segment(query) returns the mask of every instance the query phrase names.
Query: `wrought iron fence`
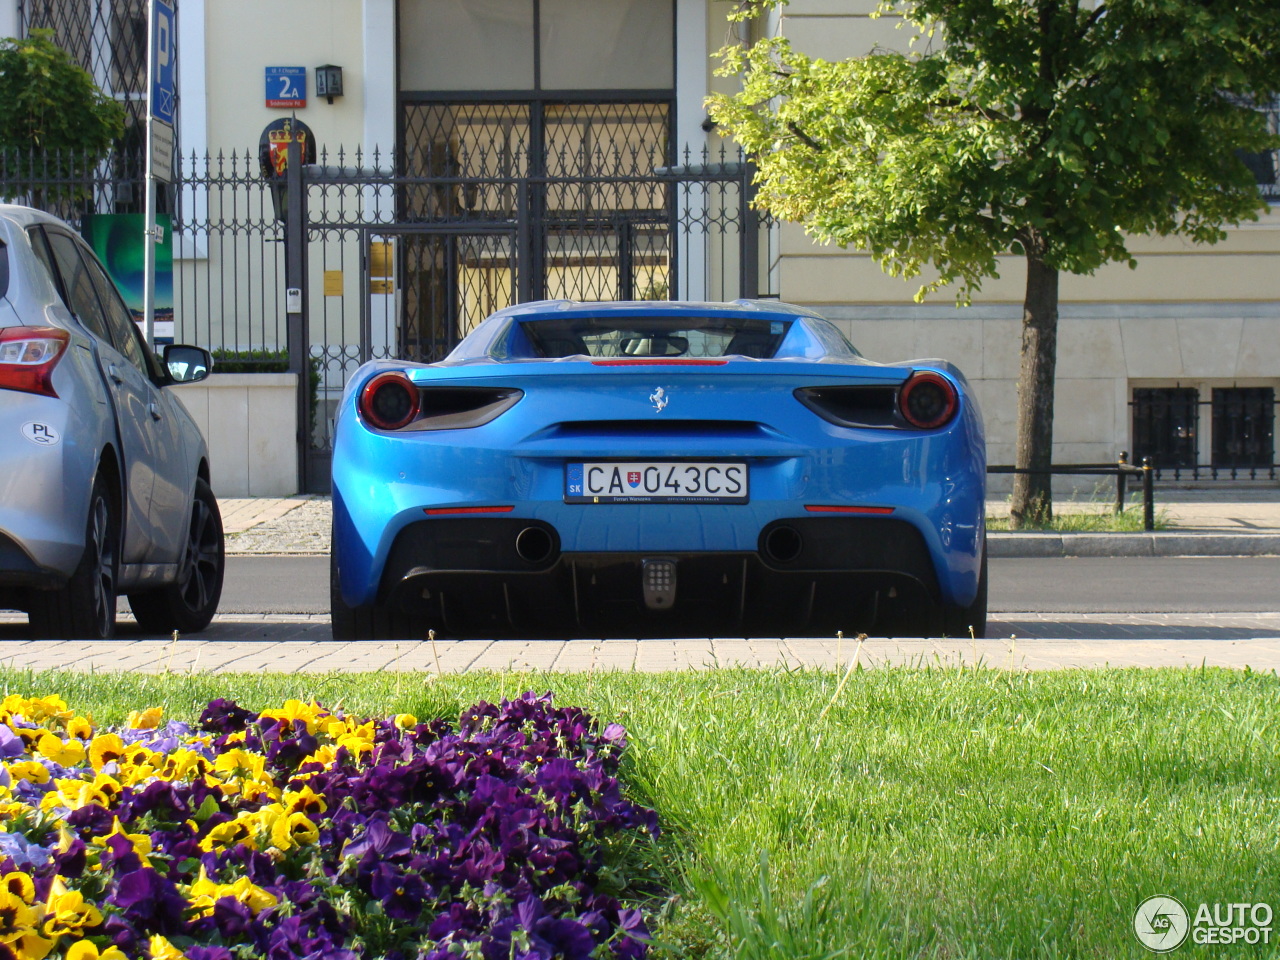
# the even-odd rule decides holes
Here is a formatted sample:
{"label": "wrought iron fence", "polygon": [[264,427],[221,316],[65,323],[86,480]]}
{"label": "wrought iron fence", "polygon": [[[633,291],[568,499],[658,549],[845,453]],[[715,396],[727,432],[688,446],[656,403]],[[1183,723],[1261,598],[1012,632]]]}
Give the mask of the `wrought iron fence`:
{"label": "wrought iron fence", "polygon": [[1115,478],[1115,496],[1112,509],[1113,514],[1122,514],[1128,505],[1126,496],[1127,480],[1131,478],[1138,480],[1141,488],[1144,530],[1152,532],[1155,528],[1154,489],[1155,472],[1149,458],[1144,458],[1140,467],[1130,463],[1127,452],[1122,452],[1116,463],[1052,465],[1045,469],[1018,468],[1012,465],[987,465],[986,472],[991,475],[1072,476],[1110,476]]}
{"label": "wrought iron fence", "polygon": [[[505,305],[535,299],[719,299],[776,295],[777,255],[775,226],[752,207],[751,167],[735,151],[685,151],[679,164],[658,164],[653,157],[625,157],[604,142],[553,158],[539,174],[518,166],[465,176],[458,170],[491,166],[460,155],[440,170],[378,153],[335,151],[285,178],[265,176],[258,154],[249,150],[177,158],[175,182],[162,192],[160,209],[172,217],[174,337],[235,358],[242,368],[278,369],[279,353],[292,345],[286,288],[301,290],[303,330],[292,346],[306,352],[321,376],[314,407],[299,422],[314,422],[313,446],[322,455],[330,448],[332,412],[348,378],[361,362],[377,357],[438,360],[484,317]],[[57,158],[14,154],[0,158],[0,196],[49,209],[80,228],[86,215],[137,211],[142,195],[142,170],[126,161],[68,164]],[[285,218],[292,205],[301,215],[291,233]],[[290,368],[301,372],[307,363],[299,357]]]}
{"label": "wrought iron fence", "polygon": [[[1135,388],[1130,405],[1136,458],[1149,457],[1160,480],[1277,480],[1277,463],[1274,432],[1279,403],[1272,387],[1231,387],[1213,388],[1211,399],[1201,399],[1198,389],[1189,387]],[[1206,436],[1210,439],[1206,447],[1201,441]]]}

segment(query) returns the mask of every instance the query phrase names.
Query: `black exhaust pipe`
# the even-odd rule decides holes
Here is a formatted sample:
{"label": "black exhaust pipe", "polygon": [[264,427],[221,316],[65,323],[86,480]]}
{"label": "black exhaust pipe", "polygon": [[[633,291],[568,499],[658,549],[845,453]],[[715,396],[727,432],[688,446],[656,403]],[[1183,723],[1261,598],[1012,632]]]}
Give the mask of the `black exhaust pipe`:
{"label": "black exhaust pipe", "polygon": [[799,557],[803,549],[803,540],[800,534],[793,528],[786,526],[778,526],[769,531],[764,540],[763,546],[766,557],[770,560],[777,563],[790,563]]}
{"label": "black exhaust pipe", "polygon": [[522,529],[515,539],[515,552],[523,560],[531,564],[541,564],[550,559],[554,551],[554,542],[549,532],[543,528],[530,526]]}

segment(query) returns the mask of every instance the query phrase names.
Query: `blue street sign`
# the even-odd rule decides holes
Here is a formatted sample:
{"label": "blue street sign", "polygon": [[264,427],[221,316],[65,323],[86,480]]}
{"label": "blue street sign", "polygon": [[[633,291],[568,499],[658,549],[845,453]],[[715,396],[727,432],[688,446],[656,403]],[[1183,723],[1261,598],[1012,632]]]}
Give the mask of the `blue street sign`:
{"label": "blue street sign", "polygon": [[307,90],[307,69],[302,67],[268,66],[265,70],[265,106],[276,108],[300,108],[306,106]]}
{"label": "blue street sign", "polygon": [[165,0],[154,0],[152,32],[153,42],[152,57],[152,80],[149,109],[151,116],[171,125],[174,123],[176,58],[175,53],[175,16],[173,6]]}

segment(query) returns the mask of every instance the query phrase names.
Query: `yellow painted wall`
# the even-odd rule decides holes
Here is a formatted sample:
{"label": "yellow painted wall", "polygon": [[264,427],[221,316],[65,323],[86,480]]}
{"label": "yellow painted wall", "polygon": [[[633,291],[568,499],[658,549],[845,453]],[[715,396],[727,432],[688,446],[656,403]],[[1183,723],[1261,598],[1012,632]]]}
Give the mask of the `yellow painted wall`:
{"label": "yellow painted wall", "polygon": [[[215,0],[206,5],[206,60],[208,99],[208,142],[211,152],[250,149],[256,152],[262,129],[272,121],[296,112],[264,106],[264,68],[268,66],[303,66],[307,68],[308,104],[295,114],[313,130],[319,148],[358,147],[363,139],[363,101],[362,3],[347,0]],[[331,105],[315,95],[315,66],[331,64],[343,66],[344,94]]]}

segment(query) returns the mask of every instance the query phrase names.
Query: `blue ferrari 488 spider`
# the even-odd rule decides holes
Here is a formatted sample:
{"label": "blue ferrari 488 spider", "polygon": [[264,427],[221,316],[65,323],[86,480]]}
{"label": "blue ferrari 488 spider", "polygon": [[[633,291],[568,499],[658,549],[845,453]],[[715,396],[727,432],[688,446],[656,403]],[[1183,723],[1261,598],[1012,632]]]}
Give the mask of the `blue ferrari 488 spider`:
{"label": "blue ferrari 488 spider", "polygon": [[348,383],[337,420],[333,465],[332,620],[335,639],[424,638],[428,635],[506,637],[834,636],[837,630],[883,635],[983,635],[986,621],[985,454],[981,413],[960,370],[940,359],[881,364],[862,358],[833,324],[808,310],[773,301],[585,303],[556,301],[520,304],[485,319],[442,363],[376,360],[361,367]]}

